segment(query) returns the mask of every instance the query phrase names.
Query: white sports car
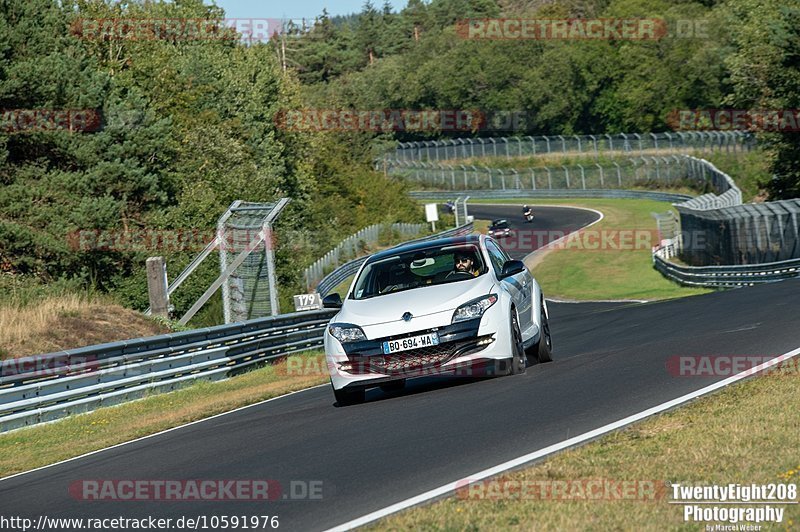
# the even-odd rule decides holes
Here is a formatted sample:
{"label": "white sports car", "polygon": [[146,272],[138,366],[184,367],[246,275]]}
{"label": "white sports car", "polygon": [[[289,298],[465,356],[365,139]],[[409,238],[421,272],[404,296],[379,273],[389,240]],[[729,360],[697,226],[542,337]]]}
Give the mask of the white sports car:
{"label": "white sports car", "polygon": [[330,294],[323,299],[324,308],[340,308],[325,330],[324,345],[334,394],[339,405],[364,402],[366,388],[378,386],[387,391],[403,388],[406,378],[434,374],[484,375],[525,373],[528,357],[545,363],[551,360],[551,341],[546,305],[540,287],[521,261],[511,260],[497,242],[490,237],[473,235],[403,245],[374,254],[360,268],[344,300],[337,294]]}

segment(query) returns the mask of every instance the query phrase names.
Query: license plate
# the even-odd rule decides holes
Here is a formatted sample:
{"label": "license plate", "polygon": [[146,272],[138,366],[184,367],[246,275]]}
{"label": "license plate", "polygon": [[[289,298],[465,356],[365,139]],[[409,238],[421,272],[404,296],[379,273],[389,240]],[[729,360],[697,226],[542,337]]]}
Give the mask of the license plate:
{"label": "license plate", "polygon": [[434,346],[439,344],[438,333],[434,332],[428,334],[420,335],[403,339],[387,341],[383,342],[383,353],[388,354],[426,347]]}

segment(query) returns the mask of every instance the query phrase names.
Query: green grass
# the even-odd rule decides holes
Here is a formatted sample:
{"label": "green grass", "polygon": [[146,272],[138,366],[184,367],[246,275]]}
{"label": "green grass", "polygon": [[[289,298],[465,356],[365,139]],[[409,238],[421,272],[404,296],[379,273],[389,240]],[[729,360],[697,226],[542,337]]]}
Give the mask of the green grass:
{"label": "green grass", "polygon": [[162,431],[167,429],[311,386],[328,382],[327,371],[321,352],[312,352],[302,355],[294,355],[290,358],[293,362],[292,368],[301,368],[300,372],[287,369],[287,362],[283,361],[219,382],[200,382],[174,392],[152,395],[141,400],[96,410],[86,414],[69,417],[55,422],[26,428],[0,435],[0,477],[32,469],[113,445]]}
{"label": "green grass", "polygon": [[650,245],[634,245],[621,249],[586,249],[604,232],[609,235],[615,230],[636,231],[648,236],[649,244],[657,244],[656,223],[651,213],[662,213],[672,209],[671,204],[651,200],[629,199],[581,199],[559,200],[523,199],[486,201],[484,203],[499,203],[585,207],[603,212],[604,219],[587,229],[582,237],[576,236],[565,241],[562,249],[555,249],[547,253],[539,263],[528,259],[527,263],[547,296],[573,300],[664,299],[708,293],[708,289],[683,287],[665,278],[653,268]]}
{"label": "green grass", "polygon": [[[795,373],[762,377],[736,385],[682,408],[653,418],[584,446],[558,454],[542,463],[492,480],[490,486],[508,486],[507,481],[529,486],[563,484],[577,485],[590,480],[645,482],[660,485],[667,481],[685,485],[798,483],[800,479],[800,457],[797,452],[797,437],[800,424],[800,409],[791,407],[797,403],[797,377]],[[626,500],[594,500],[578,496],[569,501],[540,496],[532,489],[527,496],[502,495],[480,498],[491,491],[474,490],[471,495],[465,490],[458,496],[392,516],[373,525],[375,530],[704,530],[704,523],[683,522],[682,505],[670,504],[671,490],[664,489],[663,496],[647,500],[631,497]],[[783,523],[764,526],[763,530],[793,530],[800,524],[800,505],[781,505],[785,510]],[[739,507],[760,507],[742,503]]]}

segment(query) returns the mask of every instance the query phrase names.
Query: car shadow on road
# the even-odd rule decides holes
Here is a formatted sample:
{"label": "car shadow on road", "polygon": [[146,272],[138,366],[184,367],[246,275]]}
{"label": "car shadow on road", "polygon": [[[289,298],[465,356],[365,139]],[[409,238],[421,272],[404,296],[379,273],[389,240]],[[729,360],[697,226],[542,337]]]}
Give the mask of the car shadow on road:
{"label": "car shadow on road", "polygon": [[[483,381],[491,381],[504,376],[483,375],[477,376],[431,375],[411,378],[406,381],[405,387],[397,390],[384,390],[378,387],[367,389],[365,404],[378,403],[384,401],[404,398],[426,393],[434,392],[471,384],[475,385]],[[528,369],[541,365],[537,362],[528,362]],[[338,402],[334,404],[339,408]]]}

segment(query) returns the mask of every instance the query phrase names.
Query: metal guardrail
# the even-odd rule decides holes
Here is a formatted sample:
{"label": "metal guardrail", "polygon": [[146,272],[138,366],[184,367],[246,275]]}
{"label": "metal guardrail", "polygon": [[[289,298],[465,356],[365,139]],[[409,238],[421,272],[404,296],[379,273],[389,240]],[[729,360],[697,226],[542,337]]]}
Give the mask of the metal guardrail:
{"label": "metal guardrail", "polygon": [[[348,262],[333,271],[320,281],[316,289],[323,297],[345,280],[356,273],[363,263],[370,256],[364,256]],[[404,242],[402,245],[415,242],[420,242],[442,238],[465,235],[474,232],[474,224],[470,222],[459,227],[432,235]]]}
{"label": "metal guardrail", "polygon": [[321,310],[258,319],[245,322],[190,331],[93,346],[44,355],[3,361],[0,376],[0,432],[44,422],[141,397],[154,391],[169,391],[198,380],[219,380],[258,364],[292,353],[322,347],[322,332],[335,311]]}
{"label": "metal guardrail", "polygon": [[[470,199],[513,199],[586,198],[635,199],[648,199],[669,202],[681,202],[689,200],[694,196],[682,194],[653,191],[598,189],[574,190],[529,190],[509,189],[505,190],[469,190]],[[411,191],[408,195],[414,199],[448,200],[453,198],[455,192],[449,191],[422,191]]]}
{"label": "metal guardrail", "polygon": [[679,265],[669,261],[660,253],[654,253],[653,257],[654,267],[666,277],[686,286],[717,287],[728,287],[745,286],[778,281],[794,277],[800,276],[800,259],[796,259],[778,262],[747,265],[731,265],[698,267]]}

